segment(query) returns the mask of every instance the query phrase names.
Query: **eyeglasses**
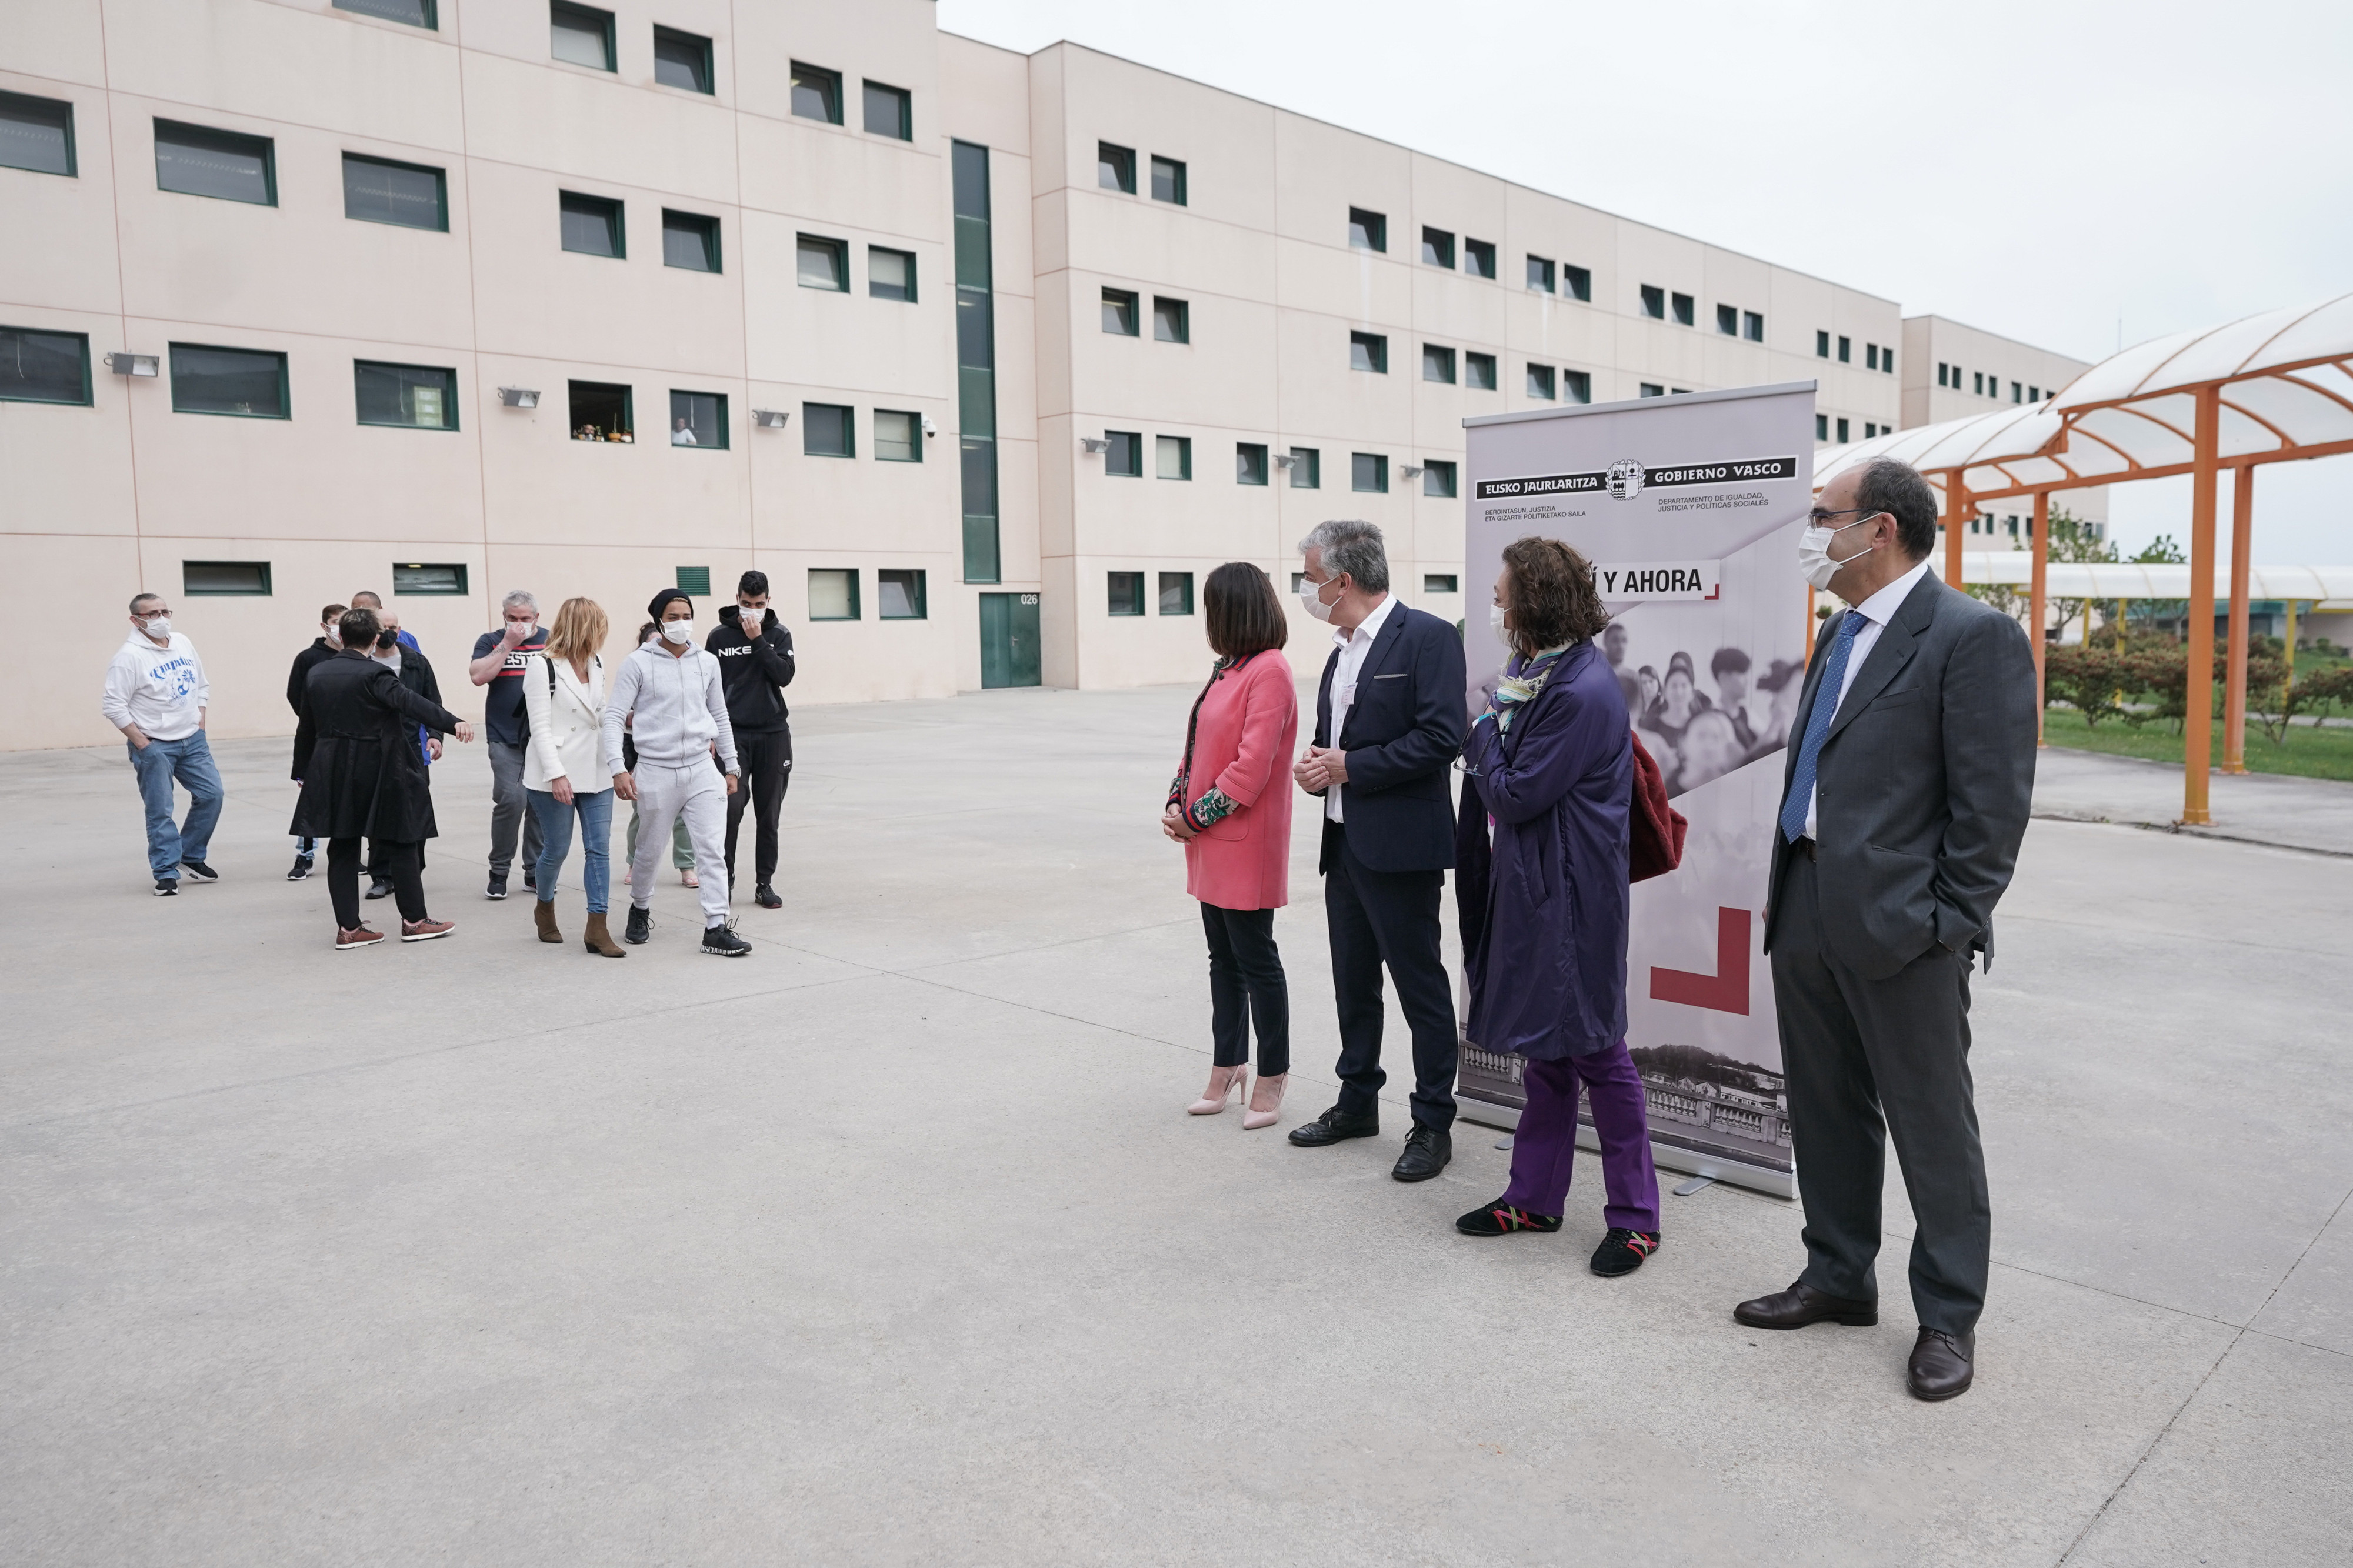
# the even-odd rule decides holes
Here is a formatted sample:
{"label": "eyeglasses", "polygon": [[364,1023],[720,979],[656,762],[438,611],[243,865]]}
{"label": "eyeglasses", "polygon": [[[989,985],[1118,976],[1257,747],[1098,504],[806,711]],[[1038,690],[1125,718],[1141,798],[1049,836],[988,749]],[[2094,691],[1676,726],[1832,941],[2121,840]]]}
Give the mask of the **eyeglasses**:
{"label": "eyeglasses", "polygon": [[1842,515],[1858,515],[1862,517],[1880,516],[1882,509],[1866,509],[1859,508],[1831,510],[1817,507],[1810,510],[1807,515],[1810,525],[1818,527],[1826,526],[1831,519]]}

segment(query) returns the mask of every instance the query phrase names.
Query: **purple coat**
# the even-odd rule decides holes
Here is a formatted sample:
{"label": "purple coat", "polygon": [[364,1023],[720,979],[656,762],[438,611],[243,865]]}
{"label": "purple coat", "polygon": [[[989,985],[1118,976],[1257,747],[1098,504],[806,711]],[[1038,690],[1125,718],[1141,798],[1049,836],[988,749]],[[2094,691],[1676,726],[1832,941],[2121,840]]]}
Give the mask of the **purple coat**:
{"label": "purple coat", "polygon": [[1482,1049],[1548,1061],[1603,1050],[1622,1038],[1626,1028],[1626,961],[1630,911],[1629,824],[1633,778],[1628,711],[1616,677],[1589,640],[1570,647],[1536,698],[1521,705],[1504,732],[1492,714],[1476,721],[1465,748],[1466,766],[1495,826],[1482,940],[1468,968],[1471,999],[1466,1038]]}

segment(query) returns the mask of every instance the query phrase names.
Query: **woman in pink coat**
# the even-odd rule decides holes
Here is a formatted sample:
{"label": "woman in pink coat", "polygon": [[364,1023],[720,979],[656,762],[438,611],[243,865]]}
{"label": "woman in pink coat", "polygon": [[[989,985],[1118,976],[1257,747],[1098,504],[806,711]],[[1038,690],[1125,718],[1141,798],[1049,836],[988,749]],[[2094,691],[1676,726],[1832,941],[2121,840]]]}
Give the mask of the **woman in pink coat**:
{"label": "woman in pink coat", "polygon": [[[1275,1123],[1288,1076],[1288,988],[1272,932],[1273,910],[1286,902],[1293,793],[1286,787],[1288,763],[1296,742],[1298,710],[1293,673],[1282,650],[1287,639],[1287,617],[1270,578],[1254,564],[1235,561],[1210,573],[1202,594],[1207,636],[1219,661],[1193,708],[1182,761],[1165,805],[1162,828],[1186,848],[1188,892],[1199,900],[1209,953],[1214,1065],[1204,1096],[1187,1109],[1195,1115],[1217,1114],[1231,1101],[1248,1100],[1243,1127],[1257,1130]],[[1254,1094],[1248,1087],[1249,1040],[1253,1019],[1259,1041],[1259,1079]]]}

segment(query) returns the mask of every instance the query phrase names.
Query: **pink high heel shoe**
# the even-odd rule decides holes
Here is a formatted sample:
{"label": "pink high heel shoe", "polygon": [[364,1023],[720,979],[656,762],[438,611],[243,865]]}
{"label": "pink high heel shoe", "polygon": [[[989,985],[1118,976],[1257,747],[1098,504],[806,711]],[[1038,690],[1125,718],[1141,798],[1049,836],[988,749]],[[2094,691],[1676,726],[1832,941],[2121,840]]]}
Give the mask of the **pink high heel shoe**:
{"label": "pink high heel shoe", "polygon": [[[1287,1084],[1287,1073],[1270,1078],[1262,1075],[1258,1079],[1256,1088],[1249,1102],[1242,1124],[1243,1130],[1259,1130],[1274,1124],[1279,1121],[1280,1109]],[[1265,1096],[1271,1088],[1271,1103],[1261,1109],[1256,1102]]]}
{"label": "pink high heel shoe", "polygon": [[1246,1066],[1230,1067],[1213,1066],[1208,1084],[1201,1098],[1187,1107],[1188,1114],[1199,1116],[1222,1113],[1229,1100],[1246,1103],[1248,1069]]}

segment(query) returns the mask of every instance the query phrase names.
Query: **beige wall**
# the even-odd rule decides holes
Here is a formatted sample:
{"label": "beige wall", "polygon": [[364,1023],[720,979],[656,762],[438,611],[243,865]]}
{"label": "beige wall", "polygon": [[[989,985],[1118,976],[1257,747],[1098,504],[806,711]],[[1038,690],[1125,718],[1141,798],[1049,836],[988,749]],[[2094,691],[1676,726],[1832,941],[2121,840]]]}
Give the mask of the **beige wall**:
{"label": "beige wall", "polygon": [[[1935,315],[1918,315],[1904,321],[1905,355],[1900,365],[1905,428],[1980,415],[2054,395],[2088,367],[2088,363]],[[2022,547],[2031,537],[2031,497],[2011,497],[1983,503],[1970,531],[1972,548]],[[2052,506],[2105,529],[2108,514],[2108,489],[2103,486],[2054,494]],[[1988,391],[1974,390],[1980,376],[1986,378]],[[1939,385],[1939,367],[1951,368]]]}

